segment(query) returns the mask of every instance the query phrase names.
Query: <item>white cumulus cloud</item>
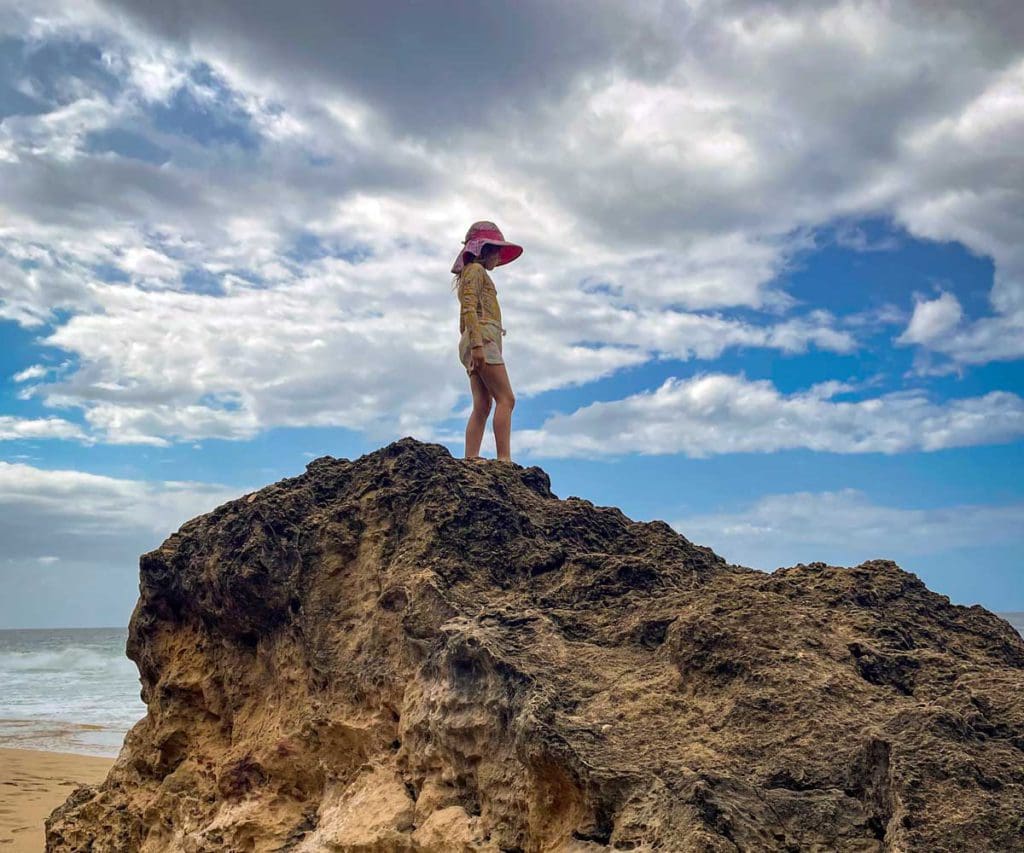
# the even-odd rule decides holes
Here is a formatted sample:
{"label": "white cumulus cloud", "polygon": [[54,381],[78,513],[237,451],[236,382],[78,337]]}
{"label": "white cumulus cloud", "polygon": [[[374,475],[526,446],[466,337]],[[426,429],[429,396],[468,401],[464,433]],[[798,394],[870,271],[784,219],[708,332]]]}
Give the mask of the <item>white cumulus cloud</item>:
{"label": "white cumulus cloud", "polygon": [[628,454],[683,454],[694,457],[740,452],[768,452],[796,448],[838,453],[900,453],[1012,441],[1024,435],[1024,399],[1013,393],[999,392],[936,403],[921,391],[900,392],[854,400],[834,399],[852,387],[834,380],[786,395],[769,381],[719,373],[705,373],[686,379],[671,377],[655,390],[643,391],[618,400],[597,402],[547,419],[539,428],[518,431],[515,446],[539,457],[576,457],[595,458]]}
{"label": "white cumulus cloud", "polygon": [[945,292],[933,300],[920,300],[916,302],[909,324],[902,334],[896,339],[896,343],[921,344],[932,344],[952,331],[960,321],[963,314],[961,306],[955,295],[949,292]]}

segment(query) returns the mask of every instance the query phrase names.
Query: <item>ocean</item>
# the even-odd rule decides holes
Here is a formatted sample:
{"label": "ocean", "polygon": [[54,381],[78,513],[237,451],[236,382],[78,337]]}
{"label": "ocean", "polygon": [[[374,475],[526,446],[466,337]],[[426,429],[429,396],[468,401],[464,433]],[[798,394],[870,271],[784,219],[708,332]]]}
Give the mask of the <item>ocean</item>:
{"label": "ocean", "polygon": [[[105,628],[97,629],[54,629],[0,630],[0,746],[116,757],[127,730],[147,712],[139,696],[140,686],[135,665],[124,655],[128,628]],[[1024,611],[997,614],[1008,621],[1024,636]]]}
{"label": "ocean", "polygon": [[0,746],[116,757],[127,730],[147,712],[140,698],[140,684],[135,664],[124,655],[128,628],[100,628],[96,629],[32,629],[0,630]]}

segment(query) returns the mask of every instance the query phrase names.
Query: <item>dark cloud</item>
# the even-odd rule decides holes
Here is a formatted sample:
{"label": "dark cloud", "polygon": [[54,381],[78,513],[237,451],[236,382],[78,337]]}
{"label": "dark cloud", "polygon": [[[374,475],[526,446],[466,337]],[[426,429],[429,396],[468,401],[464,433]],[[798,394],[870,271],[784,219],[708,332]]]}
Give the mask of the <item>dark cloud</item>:
{"label": "dark cloud", "polygon": [[108,5],[163,37],[229,58],[257,77],[272,77],[285,89],[338,89],[372,105],[397,131],[436,136],[455,128],[513,119],[518,112],[532,111],[535,100],[558,101],[570,90],[578,74],[619,61],[628,62],[636,73],[657,73],[668,57],[659,48],[663,40],[624,5],[606,0],[523,0],[514,4],[463,2],[362,2],[341,4],[327,0],[281,4],[278,0],[213,4],[200,0],[111,0]]}

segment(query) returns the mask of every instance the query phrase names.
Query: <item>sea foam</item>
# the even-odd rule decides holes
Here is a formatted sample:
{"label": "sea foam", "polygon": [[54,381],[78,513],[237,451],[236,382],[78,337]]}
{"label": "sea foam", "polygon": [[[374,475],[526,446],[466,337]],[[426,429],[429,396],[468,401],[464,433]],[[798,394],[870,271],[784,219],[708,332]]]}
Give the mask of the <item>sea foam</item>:
{"label": "sea foam", "polygon": [[140,686],[136,667],[125,655],[126,629],[0,630],[0,745],[115,756],[127,730],[147,712],[139,696]]}

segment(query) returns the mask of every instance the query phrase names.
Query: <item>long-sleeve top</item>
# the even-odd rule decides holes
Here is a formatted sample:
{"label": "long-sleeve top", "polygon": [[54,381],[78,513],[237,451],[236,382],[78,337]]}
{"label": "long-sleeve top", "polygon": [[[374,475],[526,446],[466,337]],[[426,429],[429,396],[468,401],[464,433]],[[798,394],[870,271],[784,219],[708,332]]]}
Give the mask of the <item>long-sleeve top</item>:
{"label": "long-sleeve top", "polygon": [[498,303],[496,289],[486,269],[479,262],[470,262],[463,268],[459,281],[458,291],[461,308],[460,315],[460,334],[468,331],[472,346],[482,345],[485,340],[495,340],[497,335],[502,333],[500,307]]}

